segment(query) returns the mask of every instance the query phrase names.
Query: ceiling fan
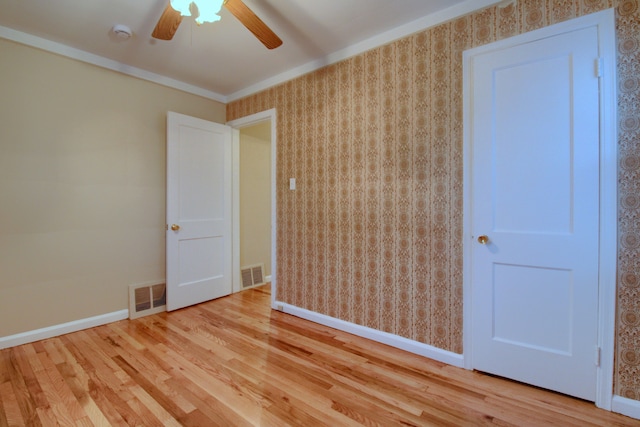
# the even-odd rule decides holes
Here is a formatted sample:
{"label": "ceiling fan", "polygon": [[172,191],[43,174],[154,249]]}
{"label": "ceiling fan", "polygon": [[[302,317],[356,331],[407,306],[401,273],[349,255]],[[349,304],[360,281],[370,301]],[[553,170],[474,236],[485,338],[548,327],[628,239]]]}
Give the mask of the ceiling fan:
{"label": "ceiling fan", "polygon": [[[253,11],[240,0],[223,0],[223,6],[233,15],[269,49],[274,49],[281,45],[282,41]],[[173,8],[169,1],[163,13],[159,19],[153,32],[152,37],[163,40],[171,40],[176,32],[182,20],[182,14]]]}

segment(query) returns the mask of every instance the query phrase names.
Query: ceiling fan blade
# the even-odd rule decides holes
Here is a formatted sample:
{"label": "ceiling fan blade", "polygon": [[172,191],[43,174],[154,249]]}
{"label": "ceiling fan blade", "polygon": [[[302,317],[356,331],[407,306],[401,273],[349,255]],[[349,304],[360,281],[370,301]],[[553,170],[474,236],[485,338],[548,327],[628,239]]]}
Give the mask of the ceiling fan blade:
{"label": "ceiling fan blade", "polygon": [[171,40],[175,34],[182,20],[182,17],[180,13],[171,7],[169,2],[163,13],[159,19],[155,28],[152,34],[152,37],[163,40]]}
{"label": "ceiling fan blade", "polygon": [[282,40],[250,9],[244,4],[242,0],[225,0],[224,7],[230,12],[269,49],[273,49],[282,45]]}

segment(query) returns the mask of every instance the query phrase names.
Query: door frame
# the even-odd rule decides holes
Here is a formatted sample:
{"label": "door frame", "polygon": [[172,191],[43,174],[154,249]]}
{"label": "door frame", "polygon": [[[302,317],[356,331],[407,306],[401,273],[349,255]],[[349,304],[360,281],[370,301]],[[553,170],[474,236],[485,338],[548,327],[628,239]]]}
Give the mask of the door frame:
{"label": "door frame", "polygon": [[[473,150],[471,133],[473,118],[471,91],[471,77],[473,73],[473,60],[476,55],[524,44],[559,34],[595,26],[598,30],[600,82],[600,213],[599,246],[598,345],[600,349],[600,363],[597,369],[596,406],[611,411],[613,395],[613,374],[614,370],[617,247],[617,130],[615,17],[614,8],[603,11],[577,18],[468,50],[463,53],[463,243],[463,359],[465,369],[473,369],[472,344],[472,278],[471,273],[473,240],[472,229],[472,166]],[[598,355],[594,354],[594,363]]]}
{"label": "door frame", "polygon": [[277,155],[276,126],[276,109],[273,108],[234,120],[225,123],[234,129],[232,144],[232,170],[233,178],[232,199],[233,245],[232,263],[233,275],[233,292],[239,292],[241,288],[240,265],[240,213],[239,198],[240,190],[239,181],[240,159],[240,147],[239,130],[266,121],[271,121],[271,163],[270,167],[271,185],[271,298],[271,305],[274,310],[277,293],[277,282],[276,267],[277,263],[276,240],[277,229],[276,206],[277,197],[276,190],[276,160]]}

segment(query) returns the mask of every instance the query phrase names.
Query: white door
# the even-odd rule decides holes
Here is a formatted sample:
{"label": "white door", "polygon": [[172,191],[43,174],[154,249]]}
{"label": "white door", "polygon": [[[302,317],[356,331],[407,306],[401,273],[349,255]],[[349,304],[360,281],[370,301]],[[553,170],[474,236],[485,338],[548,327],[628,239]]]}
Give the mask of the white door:
{"label": "white door", "polygon": [[167,123],[167,233],[166,243],[167,309],[173,310],[230,294],[232,289],[232,238],[231,233],[232,217],[231,192],[232,188],[231,127],[175,113],[169,112]]}
{"label": "white door", "polygon": [[471,177],[471,216],[474,245],[471,252],[472,296],[472,362],[473,368],[593,401],[596,393],[598,289],[599,207],[599,80],[597,76],[598,34],[594,26],[519,45],[480,54],[472,58],[471,99]]}

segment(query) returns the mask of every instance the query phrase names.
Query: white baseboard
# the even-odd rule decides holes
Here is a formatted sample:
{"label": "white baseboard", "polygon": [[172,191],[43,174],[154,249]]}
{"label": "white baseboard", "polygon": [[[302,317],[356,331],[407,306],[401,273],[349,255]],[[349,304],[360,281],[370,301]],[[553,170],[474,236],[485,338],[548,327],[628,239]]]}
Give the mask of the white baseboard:
{"label": "white baseboard", "polygon": [[271,282],[272,275],[271,277],[271,275],[267,275],[266,277],[265,275],[265,282]]}
{"label": "white baseboard", "polygon": [[612,411],[618,413],[637,419],[640,419],[640,401],[631,399],[616,395],[614,395],[612,402]]}
{"label": "white baseboard", "polygon": [[129,311],[127,309],[118,311],[57,325],[4,337],[0,337],[0,349],[12,347],[62,335],[94,327],[121,320],[127,319],[129,315]]}
{"label": "white baseboard", "polygon": [[304,309],[281,302],[276,301],[273,306],[274,309],[326,326],[346,332],[378,342],[416,354],[441,362],[458,367],[463,367],[463,355],[458,354],[444,350],[425,344],[392,334],[356,324]]}

